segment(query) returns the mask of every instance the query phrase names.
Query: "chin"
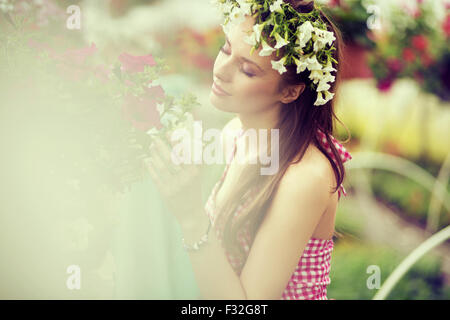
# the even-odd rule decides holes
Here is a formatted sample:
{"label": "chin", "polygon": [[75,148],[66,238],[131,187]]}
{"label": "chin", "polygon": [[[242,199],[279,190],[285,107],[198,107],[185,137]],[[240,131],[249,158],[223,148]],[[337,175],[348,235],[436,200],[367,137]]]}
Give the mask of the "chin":
{"label": "chin", "polygon": [[223,97],[215,95],[211,90],[210,94],[209,99],[212,105],[217,109],[221,111],[227,112],[231,112],[236,113],[237,111],[233,109],[232,104],[227,101],[228,97]]}

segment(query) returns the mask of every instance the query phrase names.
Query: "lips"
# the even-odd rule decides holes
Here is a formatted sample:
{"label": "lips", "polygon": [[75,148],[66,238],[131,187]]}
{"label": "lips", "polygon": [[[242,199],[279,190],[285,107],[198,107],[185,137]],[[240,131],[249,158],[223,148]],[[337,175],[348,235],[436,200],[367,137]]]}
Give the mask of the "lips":
{"label": "lips", "polygon": [[214,81],[213,85],[219,90],[217,91],[219,91],[226,95],[231,95],[221,87]]}

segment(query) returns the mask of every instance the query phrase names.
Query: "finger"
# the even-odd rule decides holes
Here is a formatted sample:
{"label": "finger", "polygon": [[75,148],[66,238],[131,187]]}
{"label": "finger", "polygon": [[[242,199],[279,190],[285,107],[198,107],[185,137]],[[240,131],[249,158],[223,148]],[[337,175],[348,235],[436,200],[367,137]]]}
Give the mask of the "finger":
{"label": "finger", "polygon": [[170,155],[172,150],[166,143],[161,140],[161,138],[157,137],[154,142],[155,142],[155,146],[156,148],[160,153],[161,158],[166,161],[172,161]]}
{"label": "finger", "polygon": [[168,173],[167,169],[165,170],[158,170],[153,159],[151,159],[149,163],[150,163],[150,167],[149,170],[151,170],[151,175],[155,176],[155,180],[157,184],[158,188],[162,193],[164,196],[169,197],[173,194],[172,186],[173,186],[172,180],[168,177]]}
{"label": "finger", "polygon": [[171,147],[170,147],[160,139],[156,139],[155,142],[155,148],[160,152],[159,154],[160,158],[166,165],[171,173],[171,174],[176,175],[180,173],[183,169],[183,166],[181,161],[177,156]]}
{"label": "finger", "polygon": [[170,169],[167,165],[161,158],[159,154],[160,153],[155,152],[150,155],[150,158],[153,164],[153,166],[158,174],[158,175],[162,181],[169,181],[171,180],[171,176]]}

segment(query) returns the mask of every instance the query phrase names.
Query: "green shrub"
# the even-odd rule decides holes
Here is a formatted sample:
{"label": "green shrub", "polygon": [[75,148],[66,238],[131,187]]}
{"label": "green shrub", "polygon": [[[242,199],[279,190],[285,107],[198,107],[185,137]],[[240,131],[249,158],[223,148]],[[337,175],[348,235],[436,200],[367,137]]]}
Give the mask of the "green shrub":
{"label": "green shrub", "polygon": [[[370,244],[350,242],[345,240],[340,240],[336,245],[332,257],[332,262],[330,274],[331,282],[328,288],[328,298],[333,298],[338,300],[345,299],[367,300],[372,299],[377,292],[377,289],[369,289],[367,286],[367,279],[374,273],[365,271],[371,265],[379,266],[381,274],[380,286],[407,255],[408,254],[401,254],[390,247],[376,246]],[[450,290],[449,286],[445,286],[444,278],[441,272],[441,259],[429,254],[420,259],[402,278],[393,289],[386,299],[391,300],[415,300],[419,299],[428,300],[450,299]]]}

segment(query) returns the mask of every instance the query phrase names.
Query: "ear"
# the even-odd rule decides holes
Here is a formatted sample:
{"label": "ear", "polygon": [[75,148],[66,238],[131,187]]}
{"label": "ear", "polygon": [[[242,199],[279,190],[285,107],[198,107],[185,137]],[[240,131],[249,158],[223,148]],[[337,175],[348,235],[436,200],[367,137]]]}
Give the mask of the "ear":
{"label": "ear", "polygon": [[283,89],[280,100],[283,104],[287,104],[292,102],[296,100],[298,98],[305,88],[305,84],[303,82],[302,84],[291,86],[288,87]]}

